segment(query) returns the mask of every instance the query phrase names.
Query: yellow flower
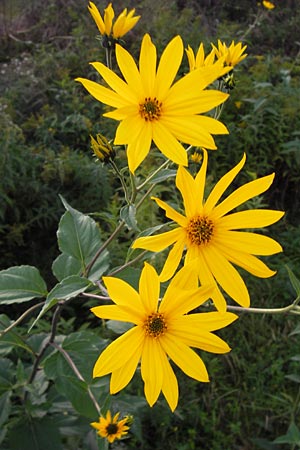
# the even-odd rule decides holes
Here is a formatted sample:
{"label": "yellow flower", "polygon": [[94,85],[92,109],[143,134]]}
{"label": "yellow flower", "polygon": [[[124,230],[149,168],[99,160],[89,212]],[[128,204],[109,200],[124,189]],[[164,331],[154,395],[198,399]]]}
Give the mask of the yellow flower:
{"label": "yellow flower", "polygon": [[245,50],[247,47],[246,45],[242,47],[242,43],[240,42],[236,45],[233,40],[228,48],[224,42],[222,43],[219,39],[218,42],[218,48],[212,44],[212,46],[218,59],[224,59],[224,63],[226,67],[227,66],[233,67],[246,58],[247,54],[243,54]]}
{"label": "yellow flower", "polygon": [[171,245],[175,244],[169,254],[160,276],[161,282],[169,279],[175,272],[181,260],[184,249],[186,248],[185,265],[191,265],[198,274],[201,284],[215,284],[216,288],[212,296],[216,308],[221,311],[226,310],[226,303],[218,285],[241,306],[248,307],[250,303],[248,290],[242,278],[232,264],[239,266],[258,277],[267,278],[276,273],[271,270],[259,259],[254,255],[271,255],[282,251],[281,246],[274,240],[269,237],[247,231],[236,231],[240,229],[259,228],[273,224],[283,216],[284,212],[264,209],[248,210],[230,213],[235,208],[250,199],[266,191],[273,181],[274,174],[249,182],[234,191],[226,198],[219,203],[218,202],[245,163],[245,154],[239,163],[219,180],[205,201],[204,196],[207,162],[207,153],[204,149],[203,165],[194,179],[184,167],[179,167],[176,179],[176,184],[182,195],[185,208],[185,215],[180,214],[167,204],[159,199],[154,198],[160,208],[165,210],[166,216],[178,224],[175,229],[155,236],[141,237],[134,242],[133,248],[141,248],[156,252],[160,251]]}
{"label": "yellow flower", "polygon": [[213,118],[201,115],[223,103],[229,95],[213,89],[205,90],[207,86],[229,70],[216,65],[202,68],[190,72],[173,84],[183,57],[183,45],[181,37],[177,36],[166,46],[156,70],[157,59],[156,48],[147,33],[142,42],[138,69],[130,53],[120,46],[116,44],[116,58],[124,80],[103,64],[98,62],[92,64],[111,88],[111,90],[93,81],[81,78],[76,79],[98,100],[117,109],[103,115],[119,121],[114,142],[117,145],[127,144],[127,153],[129,169],[133,173],[148,154],[152,141],[163,154],[177,164],[186,165],[188,160],[186,151],[181,142],[210,149],[216,149],[215,143],[211,134],[225,134],[229,132],[222,123]]}
{"label": "yellow flower", "polygon": [[263,0],[262,5],[263,3],[263,5],[266,9],[271,10],[275,8],[275,6],[272,2],[265,0]]}
{"label": "yellow flower", "polygon": [[224,327],[236,320],[237,316],[231,313],[223,313],[215,312],[186,314],[202,304],[207,299],[213,288],[209,286],[198,287],[198,277],[187,267],[182,268],[171,281],[161,301],[159,277],[152,265],[145,263],[139,282],[139,293],[123,280],[111,277],[104,277],[104,281],[110,297],[116,305],[105,305],[92,308],[92,312],[99,318],[117,320],[131,323],[135,325],[109,345],[102,353],[94,365],[93,377],[100,377],[111,373],[110,390],[111,394],[115,394],[125,387],[131,380],[140,361],[145,395],[150,407],[156,402],[161,390],[173,412],[178,402],[178,383],[170,362],[171,360],[190,377],[202,382],[209,382],[206,368],[202,360],[191,347],[214,353],[226,353],[231,349],[222,339],[210,332]]}
{"label": "yellow flower", "polygon": [[113,419],[110,412],[108,409],[106,417],[100,416],[98,422],[94,422],[90,424],[90,425],[97,430],[97,434],[102,437],[107,439],[108,443],[113,443],[115,439],[120,439],[128,433],[129,427],[126,425],[128,418],[126,417],[120,421],[118,420],[120,413],[115,414]]}
{"label": "yellow flower", "polygon": [[123,11],[118,17],[113,24],[113,20],[115,15],[114,10],[111,3],[105,8],[104,13],[104,20],[102,17],[98,9],[94,3],[90,2],[88,8],[99,30],[101,35],[111,36],[115,39],[119,39],[123,36],[134,27],[140,18],[140,16],[134,16],[135,10],[134,8],[127,14],[127,7]]}
{"label": "yellow flower", "polygon": [[[201,67],[213,65],[214,64],[215,54],[214,50],[212,50],[205,58],[205,55],[203,43],[202,44],[201,42],[196,55],[196,57],[193,50],[188,44],[188,49],[185,49],[189,64],[190,71],[197,69]],[[217,63],[219,63],[218,60]]]}

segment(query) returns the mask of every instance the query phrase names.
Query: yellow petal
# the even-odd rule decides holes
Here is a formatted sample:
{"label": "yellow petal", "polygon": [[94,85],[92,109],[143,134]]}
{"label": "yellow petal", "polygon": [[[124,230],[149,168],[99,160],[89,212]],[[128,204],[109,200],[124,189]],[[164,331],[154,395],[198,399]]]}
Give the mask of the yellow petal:
{"label": "yellow petal", "polygon": [[205,382],[209,381],[208,373],[204,364],[200,357],[191,349],[185,344],[173,337],[168,334],[164,334],[160,339],[163,349],[179,368],[185,373],[189,376],[199,381]]}
{"label": "yellow petal", "polygon": [[169,333],[177,339],[179,339],[187,345],[187,346],[196,348],[213,353],[221,354],[229,352],[230,348],[226,342],[219,337],[211,333],[203,331],[199,331],[199,327],[192,324],[187,321],[185,324],[183,320],[177,320],[168,327]]}
{"label": "yellow petal", "polygon": [[[213,300],[215,307],[223,314],[226,310],[227,305],[225,299],[217,285],[214,277],[202,253],[204,252],[198,251],[198,257],[190,260],[189,264],[191,264],[198,273],[201,285],[215,285],[215,288],[211,297]],[[188,248],[187,255],[191,252]]]}
{"label": "yellow petal", "polygon": [[198,307],[206,301],[212,294],[214,288],[210,285],[205,285],[195,289],[182,290],[172,284],[172,280],[163,298],[160,306],[159,311],[165,313],[172,319],[187,313],[192,310]]}
{"label": "yellow petal", "polygon": [[154,199],[159,207],[165,210],[166,217],[167,217],[176,222],[183,227],[187,227],[188,221],[186,217],[179,213],[166,203],[158,198],[154,197],[150,198]]}
{"label": "yellow petal", "polygon": [[88,8],[98,28],[100,32],[100,34],[104,35],[105,33],[105,25],[103,20],[98,9],[94,3],[93,2],[89,2],[89,4]]}
{"label": "yellow petal", "polygon": [[[119,125],[116,131],[114,142],[116,145],[120,145],[127,144],[132,142],[136,142],[141,134],[143,133],[146,128],[145,126],[145,122],[140,119],[138,115],[131,115],[126,117]],[[106,116],[117,118],[112,115],[106,113]],[[150,144],[148,144],[148,145],[150,149]],[[146,133],[147,135],[147,130]]]}
{"label": "yellow petal", "polygon": [[138,103],[138,97],[136,91],[132,91],[129,87],[127,83],[125,83],[122,79],[106,66],[102,63],[98,62],[90,63],[98,72],[110,87],[114,91],[129,102],[132,103]]}
{"label": "yellow petal", "polygon": [[231,262],[241,267],[249,272],[254,275],[261,278],[267,278],[272,276],[277,272],[267,268],[269,267],[265,264],[255,256],[249,254],[243,253],[241,251],[219,246],[224,256]]}
{"label": "yellow petal", "polygon": [[201,198],[198,198],[198,192],[196,192],[194,179],[190,173],[183,166],[179,166],[177,173],[176,180],[176,185],[182,195],[185,209],[186,217],[193,217],[196,213],[198,208],[199,202],[201,205]]}
{"label": "yellow petal", "polygon": [[143,315],[141,311],[135,309],[128,301],[128,306],[121,307],[113,305],[108,305],[98,306],[91,309],[92,313],[98,317],[103,319],[120,320],[118,321],[131,322],[137,324],[141,322]]}
{"label": "yellow petal", "polygon": [[134,327],[119,337],[108,346],[101,354],[97,360],[94,366],[93,373],[93,377],[100,377],[114,371],[127,364],[129,360],[131,360],[138,351],[143,341],[144,337],[144,333],[140,327]]}
{"label": "yellow petal", "polygon": [[123,280],[118,278],[112,277],[103,277],[103,280],[108,291],[109,296],[114,302],[120,306],[128,306],[128,304],[133,308],[137,310],[142,310],[143,306],[139,295],[136,290]]}
{"label": "yellow petal", "polygon": [[124,98],[121,97],[110,89],[106,88],[95,82],[87,79],[81,78],[77,78],[74,80],[80,82],[91,95],[100,102],[117,108],[121,107],[126,106],[127,102]]}
{"label": "yellow petal", "polygon": [[239,318],[237,315],[230,312],[221,313],[217,311],[211,311],[213,312],[201,313],[195,313],[184,316],[184,320],[190,323],[190,327],[196,327],[202,331],[213,331],[218,330],[227,326]]}
{"label": "yellow petal", "polygon": [[223,176],[217,183],[212,190],[207,199],[205,203],[204,210],[206,214],[209,214],[221,197],[225,191],[229,186],[240,171],[244,165],[246,160],[246,154],[244,154],[240,162],[232,169]]}
{"label": "yellow petal", "polygon": [[186,166],[188,165],[188,160],[186,151],[184,148],[169,130],[167,127],[163,126],[161,121],[156,121],[153,127],[153,140],[158,149],[169,159],[177,164],[180,164]]}
{"label": "yellow petal", "polygon": [[[201,114],[211,110],[217,106],[218,106],[227,100],[228,95],[220,91],[210,89],[210,90],[201,91],[197,92],[193,91],[191,97],[188,101],[184,98],[180,103],[178,99],[176,101],[173,99],[167,99],[163,104],[165,112],[165,116],[169,119],[173,118],[177,116],[190,116],[196,114]],[[208,119],[217,120],[204,116]]]}
{"label": "yellow petal", "polygon": [[141,163],[146,157],[149,152],[151,146],[152,134],[153,133],[151,123],[146,124],[146,123],[142,128],[140,133],[134,141],[129,142],[127,148],[127,152],[128,166],[131,173],[134,173]]}
{"label": "yellow petal", "polygon": [[183,45],[182,40],[180,36],[175,36],[168,44],[164,50],[160,59],[159,66],[158,66],[155,84],[155,90],[154,92],[158,99],[163,100],[167,94],[169,89],[173,82],[177,73],[181,63],[183,55]]}
{"label": "yellow petal", "polygon": [[203,212],[202,210],[203,206],[204,194],[206,179],[207,167],[208,159],[208,155],[207,151],[203,148],[203,161],[200,169],[197,174],[195,178],[195,189],[197,193],[198,202],[197,213],[199,214]]}
{"label": "yellow petal", "polygon": [[272,210],[262,209],[253,209],[251,210],[247,210],[234,213],[221,217],[218,221],[218,229],[230,229],[253,228],[260,228],[268,226],[276,222],[281,219],[285,212]]}
{"label": "yellow petal", "polygon": [[162,368],[164,376],[163,375],[162,391],[169,405],[172,412],[174,411],[177,405],[178,401],[178,384],[177,379],[172,368],[168,359],[164,353],[162,353],[161,358]]}
{"label": "yellow petal", "polygon": [[215,248],[215,246],[210,245],[205,248],[203,252],[207,265],[209,269],[218,283],[230,297],[232,297],[236,302],[245,307],[249,307],[250,302],[249,295],[247,288],[242,278],[234,267],[229,262],[223,255],[222,253]]}
{"label": "yellow petal", "polygon": [[182,235],[182,231],[179,227],[175,229],[158,235],[152,236],[141,237],[136,239],[132,245],[132,248],[136,249],[137,248],[143,248],[143,249],[155,252],[159,252],[163,250],[167,247],[173,244]]}
{"label": "yellow petal", "polygon": [[217,234],[214,239],[218,246],[221,245],[230,249],[255,255],[272,255],[282,251],[281,245],[276,241],[270,237],[254,233],[249,232],[233,231],[226,231]]}
{"label": "yellow petal", "polygon": [[170,251],[166,260],[162,271],[160,275],[160,281],[163,282],[171,278],[175,272],[179,265],[185,245],[185,236],[182,237],[184,238],[179,239],[174,245],[172,249]]}
{"label": "yellow petal", "polygon": [[140,74],[133,58],[130,53],[126,50],[120,45],[116,44],[116,58],[121,72],[124,77],[130,88],[133,92],[135,91],[138,97],[141,98],[145,97],[142,83]]}
{"label": "yellow petal", "polygon": [[162,359],[161,354],[163,351],[160,345],[160,341],[157,339],[149,338],[145,338],[141,359],[141,375],[143,380],[145,384],[144,388],[146,399],[151,407],[156,402],[162,387],[164,373],[161,361]]}
{"label": "yellow petal", "polygon": [[156,61],[157,59],[156,48],[153,44],[149,35],[147,33],[143,39],[141,47],[139,62],[139,67],[140,73],[145,95],[145,97],[152,97],[153,93],[154,86],[156,73]]}
{"label": "yellow petal", "polygon": [[126,387],[133,377],[140,359],[142,351],[142,344],[132,356],[130,360],[128,360],[126,364],[118,369],[112,372],[110,384],[110,390],[111,394],[114,394]]}
{"label": "yellow petal", "polygon": [[140,297],[144,307],[146,314],[150,314],[157,311],[158,301],[159,300],[160,288],[159,278],[157,273],[153,266],[145,262],[140,278],[139,283],[139,289]]}
{"label": "yellow petal", "polygon": [[237,189],[223,201],[218,205],[214,209],[211,214],[212,221],[213,220],[223,215],[250,199],[264,192],[269,188],[272,183],[274,178],[274,174],[249,182]]}

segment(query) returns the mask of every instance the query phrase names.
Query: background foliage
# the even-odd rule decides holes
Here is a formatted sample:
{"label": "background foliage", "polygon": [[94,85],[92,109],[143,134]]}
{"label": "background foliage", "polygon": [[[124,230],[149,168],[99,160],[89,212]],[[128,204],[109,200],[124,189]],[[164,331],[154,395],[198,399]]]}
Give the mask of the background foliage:
{"label": "background foliage", "polygon": [[[51,263],[61,252],[56,240],[56,232],[65,209],[59,194],[76,209],[93,215],[103,240],[112,231],[119,202],[119,185],[107,169],[93,159],[89,145],[89,135],[99,132],[112,137],[114,123],[101,117],[102,107],[73,82],[77,75],[97,79],[88,62],[104,58],[95,27],[84,0],[50,0],[42,4],[36,0],[3,0],[0,5],[0,213],[0,269],[21,265],[37,266],[51,291],[54,284]],[[210,50],[210,42],[240,40],[248,45],[248,58],[235,70],[236,86],[224,108],[222,120],[229,128],[231,134],[216,140],[220,149],[210,160],[211,183],[239,161],[243,152],[247,153],[245,179],[239,179],[238,183],[276,171],[276,177],[272,188],[257,205],[286,210],[285,219],[272,228],[271,234],[284,246],[284,254],[269,261],[278,272],[274,279],[260,281],[245,275],[254,307],[279,307],[287,304],[296,296],[287,275],[284,263],[299,275],[300,214],[300,113],[299,109],[300,77],[299,40],[300,12],[297,0],[280,1],[273,11],[263,10],[256,0],[226,1],[217,0],[155,1],[143,0],[135,4],[130,0],[125,6],[135,7],[142,18],[133,31],[126,36],[126,47],[137,56],[143,32],[148,31],[160,50],[176,34],[181,34],[185,43],[196,49],[202,40]],[[163,400],[151,409],[145,404],[139,377],[121,394],[112,399],[113,407],[136,416],[129,438],[114,445],[115,449],[134,448],[149,449],[206,450],[300,449],[299,396],[299,322],[296,316],[245,315],[234,325],[221,333],[233,349],[229,355],[221,356],[203,355],[211,378],[209,386],[188,380],[178,373],[181,394],[179,408],[171,415]],[[79,296],[66,307],[58,324],[57,340],[74,358],[85,381],[78,380],[58,350],[49,347],[42,360],[42,366],[32,385],[28,385],[33,360],[49,331],[49,319],[46,315],[27,333],[36,316],[2,337],[0,343],[0,450],[54,449],[79,450],[102,448],[88,422],[98,419],[95,407],[87,394],[90,389],[99,400],[107,401],[108,379],[91,381],[91,368],[106,342],[120,331],[112,326],[100,326],[88,310],[97,303]],[[127,230],[110,249],[112,268],[125,257],[129,240],[135,235]],[[25,305],[1,306],[0,329],[4,329],[25,310]],[[157,224],[156,208],[147,206],[139,212],[140,227]],[[167,183],[160,195],[166,199],[174,195]],[[136,281],[138,269],[121,275]],[[124,2],[116,0],[113,6],[118,13],[124,7]],[[98,1],[100,10],[107,5]]]}

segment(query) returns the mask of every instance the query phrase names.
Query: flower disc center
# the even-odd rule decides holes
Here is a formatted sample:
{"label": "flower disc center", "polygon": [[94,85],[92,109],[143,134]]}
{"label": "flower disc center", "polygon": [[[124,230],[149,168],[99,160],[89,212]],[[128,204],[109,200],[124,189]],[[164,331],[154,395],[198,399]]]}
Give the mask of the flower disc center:
{"label": "flower disc center", "polygon": [[167,328],[166,323],[164,319],[163,314],[157,313],[152,313],[152,314],[148,316],[144,323],[144,327],[147,335],[156,338],[163,334]]}
{"label": "flower disc center", "polygon": [[162,104],[155,96],[153,99],[149,97],[146,97],[143,103],[140,103],[139,108],[139,112],[142,118],[146,121],[151,121],[156,120],[160,117],[161,113]]}
{"label": "flower disc center", "polygon": [[111,423],[107,425],[106,430],[107,434],[109,435],[113,435],[117,433],[118,431],[118,425],[115,423]]}
{"label": "flower disc center", "polygon": [[195,216],[197,217],[191,218],[186,229],[188,238],[191,243],[199,246],[208,243],[211,239],[213,232],[214,228],[213,223],[208,217],[204,216]]}

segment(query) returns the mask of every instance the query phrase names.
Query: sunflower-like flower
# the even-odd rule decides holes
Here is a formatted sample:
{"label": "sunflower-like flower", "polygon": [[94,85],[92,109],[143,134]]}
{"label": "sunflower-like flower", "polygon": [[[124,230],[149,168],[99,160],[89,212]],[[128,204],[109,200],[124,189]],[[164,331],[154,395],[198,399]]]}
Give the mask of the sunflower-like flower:
{"label": "sunflower-like flower", "polygon": [[215,53],[214,50],[210,50],[212,51],[206,56],[205,57],[204,47],[203,43],[200,43],[200,45],[195,56],[193,49],[188,45],[188,47],[185,51],[188,59],[190,72],[191,71],[204,66],[209,66],[214,64],[215,57]]}
{"label": "sunflower-like flower", "polygon": [[156,48],[147,33],[142,42],[138,68],[129,52],[119,45],[116,45],[116,58],[124,80],[103,64],[98,62],[92,64],[111,88],[106,87],[93,81],[81,78],[77,79],[97,100],[115,108],[112,112],[105,113],[104,116],[120,121],[115,137],[114,144],[119,145],[127,144],[127,153],[129,169],[133,173],[148,154],[152,141],[163,154],[177,164],[186,165],[188,160],[186,151],[181,142],[209,149],[217,149],[212,134],[228,134],[228,129],[216,119],[201,115],[223,103],[229,95],[213,89],[205,90],[207,86],[231,69],[215,65],[201,68],[188,73],[173,84],[183,57],[183,44],[179,35],[172,39],[163,52],[157,69],[156,70],[157,58]]}
{"label": "sunflower-like flower", "polygon": [[282,247],[272,238],[259,234],[246,231],[236,231],[242,229],[261,228],[275,223],[283,216],[284,212],[265,209],[257,209],[234,212],[230,212],[248,200],[266,191],[273,181],[274,173],[247,183],[234,191],[222,201],[218,203],[225,191],[230,185],[245,163],[246,156],[232,169],[220,179],[204,201],[204,196],[208,154],[204,150],[203,164],[195,178],[183,167],[179,166],[176,178],[176,185],[182,195],[185,209],[185,215],[179,213],[166,203],[157,198],[153,199],[166,212],[166,216],[176,222],[178,226],[174,229],[155,236],[140,237],[133,244],[133,248],[140,248],[156,252],[162,251],[170,245],[174,245],[167,258],[160,276],[161,282],[171,278],[179,265],[184,251],[186,248],[185,264],[193,267],[199,277],[201,284],[215,284],[216,288],[212,295],[216,308],[221,311],[226,310],[226,302],[219,286],[233,299],[243,307],[248,307],[250,303],[248,290],[242,278],[233,265],[239,266],[257,277],[266,278],[275,274],[256,255],[272,255],[282,251]]}
{"label": "sunflower-like flower", "polygon": [[104,13],[104,17],[103,19],[97,7],[93,2],[89,2],[89,6],[88,8],[99,30],[100,34],[107,37],[111,37],[117,40],[123,36],[134,27],[140,18],[140,16],[134,16],[135,12],[135,9],[133,9],[128,13],[126,7],[114,22],[115,13],[111,3],[105,8]]}
{"label": "sunflower-like flower", "polygon": [[263,5],[266,9],[271,10],[275,8],[275,6],[272,2],[265,0],[263,0],[262,5],[263,3]]}
{"label": "sunflower-like flower", "polygon": [[170,359],[190,377],[202,382],[209,382],[209,377],[206,368],[202,360],[191,347],[214,353],[226,353],[231,349],[222,339],[210,332],[223,328],[236,320],[237,316],[231,313],[210,312],[186,314],[206,301],[213,288],[209,286],[198,287],[198,276],[188,266],[180,270],[170,282],[161,301],[159,276],[152,266],[145,263],[139,280],[139,293],[123,280],[111,277],[103,277],[109,295],[116,305],[105,305],[92,308],[92,312],[102,319],[110,319],[133,323],[135,326],[111,343],[102,353],[94,365],[93,377],[100,377],[111,373],[110,390],[111,394],[115,394],[125,387],[131,380],[140,361],[145,395],[150,407],[156,402],[161,391],[164,395],[172,411],[176,408],[178,400],[178,382],[170,363]]}
{"label": "sunflower-like flower", "polygon": [[101,437],[106,438],[109,443],[113,443],[115,439],[120,439],[128,433],[129,428],[126,424],[128,420],[127,416],[121,420],[118,420],[120,414],[119,412],[112,417],[109,409],[106,414],[106,417],[100,416],[98,422],[92,422],[90,425],[97,430],[97,434]]}
{"label": "sunflower-like flower", "polygon": [[244,45],[243,47],[241,42],[235,44],[233,40],[228,48],[225,43],[218,40],[218,47],[212,44],[213,49],[217,58],[222,60],[226,66],[234,67],[248,56],[244,52],[248,46]]}

